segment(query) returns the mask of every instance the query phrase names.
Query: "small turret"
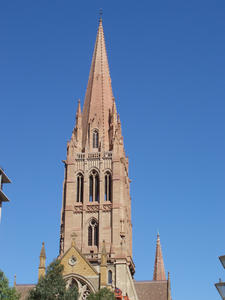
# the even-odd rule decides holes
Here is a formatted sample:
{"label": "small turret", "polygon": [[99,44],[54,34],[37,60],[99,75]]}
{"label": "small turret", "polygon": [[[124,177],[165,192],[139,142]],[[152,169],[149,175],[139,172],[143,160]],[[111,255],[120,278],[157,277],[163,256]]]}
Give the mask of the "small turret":
{"label": "small turret", "polygon": [[81,108],[80,99],[78,99],[78,105],[76,115],[76,127],[80,129],[81,129],[82,125],[82,117]]}
{"label": "small turret", "polygon": [[40,262],[39,266],[38,279],[40,279],[40,278],[45,276],[45,272],[46,266],[45,268],[46,259],[45,246],[43,241],[42,246],[42,248],[40,254]]}
{"label": "small turret", "polygon": [[110,151],[113,147],[113,143],[115,135],[117,124],[117,112],[115,100],[113,97],[113,103],[112,110],[110,114],[110,126],[109,133],[110,147]]}
{"label": "small turret", "polygon": [[72,137],[73,141],[72,145],[74,146],[75,145],[81,152],[81,148],[82,130],[82,116],[80,100],[79,98],[78,103],[76,115],[76,123],[74,128]]}
{"label": "small turret", "polygon": [[172,300],[171,295],[171,287],[170,278],[170,274],[168,271],[167,289],[167,300]]}
{"label": "small turret", "polygon": [[156,253],[155,258],[154,272],[153,276],[153,280],[157,280],[158,281],[162,280],[166,280],[164,264],[163,259],[161,247],[160,240],[159,232],[157,235]]}

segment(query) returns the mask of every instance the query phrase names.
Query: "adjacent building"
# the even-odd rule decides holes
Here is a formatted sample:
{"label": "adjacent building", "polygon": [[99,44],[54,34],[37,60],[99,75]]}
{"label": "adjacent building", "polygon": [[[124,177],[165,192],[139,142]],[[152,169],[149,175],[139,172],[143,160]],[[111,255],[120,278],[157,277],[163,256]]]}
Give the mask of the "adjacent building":
{"label": "adjacent building", "polygon": [[3,184],[7,183],[11,183],[10,179],[7,176],[2,168],[0,166],[0,223],[1,221],[1,217],[2,203],[5,202],[9,202],[9,201],[8,197],[4,194],[3,189]]}

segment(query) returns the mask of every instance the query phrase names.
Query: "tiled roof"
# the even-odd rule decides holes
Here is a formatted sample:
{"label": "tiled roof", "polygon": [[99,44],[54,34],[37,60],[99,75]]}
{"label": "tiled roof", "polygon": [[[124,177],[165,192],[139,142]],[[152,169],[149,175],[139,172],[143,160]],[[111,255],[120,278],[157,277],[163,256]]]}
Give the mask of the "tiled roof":
{"label": "tiled roof", "polygon": [[137,293],[138,297],[139,300],[167,300],[167,280],[162,280],[164,281],[134,281],[135,288]]}
{"label": "tiled roof", "polygon": [[[134,281],[135,288],[137,293],[138,297],[139,300],[166,300],[168,299],[167,290],[167,280],[163,281]],[[26,300],[27,297],[30,290],[34,288],[36,286],[33,284],[17,284],[15,287],[17,291],[21,295],[20,300]]]}
{"label": "tiled roof", "polygon": [[16,290],[20,295],[20,300],[26,300],[27,297],[30,290],[34,288],[36,286],[33,284],[16,284],[15,288]]}

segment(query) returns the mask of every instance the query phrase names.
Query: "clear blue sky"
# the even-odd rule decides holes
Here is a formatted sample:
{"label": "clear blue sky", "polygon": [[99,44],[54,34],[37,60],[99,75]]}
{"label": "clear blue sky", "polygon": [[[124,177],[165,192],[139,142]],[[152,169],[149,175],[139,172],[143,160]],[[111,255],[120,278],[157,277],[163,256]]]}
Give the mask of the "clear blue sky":
{"label": "clear blue sky", "polygon": [[83,102],[97,29],[99,8],[104,8],[103,22],[114,93],[121,118],[126,150],[130,160],[134,259],[136,266],[135,279],[152,279],[157,229],[160,233],[163,253],[166,270],[171,272],[173,300],[207,299],[221,299],[214,286],[220,276],[225,280],[225,273],[217,257],[225,253],[225,38],[225,0],[119,1],[29,0],[2,0],[0,4],[0,110],[1,114],[0,163],[13,182],[4,189],[12,202],[3,205],[2,220],[0,227],[0,265],[12,284],[15,272],[19,283],[36,283],[41,242],[45,240],[48,264],[58,255],[60,216],[64,170],[61,160],[66,159],[66,142],[70,137],[74,125],[77,98]]}

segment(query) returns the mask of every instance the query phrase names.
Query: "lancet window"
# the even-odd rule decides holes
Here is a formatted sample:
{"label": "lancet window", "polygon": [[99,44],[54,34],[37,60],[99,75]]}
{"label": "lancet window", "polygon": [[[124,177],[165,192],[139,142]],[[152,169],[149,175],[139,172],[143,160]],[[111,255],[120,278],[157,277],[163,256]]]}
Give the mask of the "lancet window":
{"label": "lancet window", "polygon": [[98,175],[97,171],[93,170],[90,175],[89,178],[89,202],[99,202],[99,196],[100,186],[99,188],[100,183],[99,178],[99,173]]}
{"label": "lancet window", "polygon": [[83,202],[83,189],[84,179],[82,174],[80,172],[77,176],[77,202]]}
{"label": "lancet window", "polygon": [[112,272],[110,269],[108,272],[108,284],[112,284]]}
{"label": "lancet window", "polygon": [[105,175],[105,201],[112,201],[112,178],[110,172],[106,172]]}
{"label": "lancet window", "polygon": [[96,220],[94,219],[92,219],[89,224],[88,229],[88,246],[98,246],[98,224]]}
{"label": "lancet window", "polygon": [[99,134],[97,130],[94,130],[93,133],[93,148],[98,148],[99,144]]}

